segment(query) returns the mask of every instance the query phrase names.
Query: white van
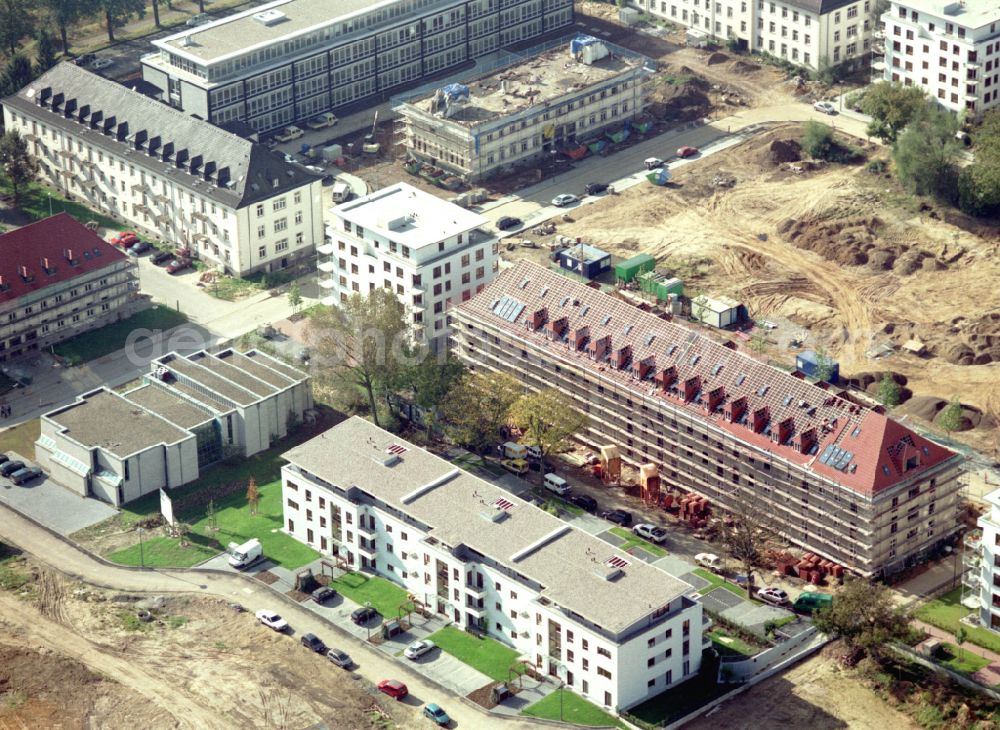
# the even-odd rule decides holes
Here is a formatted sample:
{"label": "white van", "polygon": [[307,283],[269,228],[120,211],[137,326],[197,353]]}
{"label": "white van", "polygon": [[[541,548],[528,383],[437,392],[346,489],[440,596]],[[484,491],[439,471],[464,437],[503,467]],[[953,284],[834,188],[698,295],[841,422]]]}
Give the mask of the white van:
{"label": "white van", "polygon": [[566,481],[566,480],[553,473],[547,473],[544,478],[544,485],[546,489],[553,492],[558,495],[562,496],[570,491],[570,487]]}
{"label": "white van", "polygon": [[525,445],[509,441],[504,443],[503,448],[504,457],[512,459],[526,459],[527,451]]}
{"label": "white van", "polygon": [[530,458],[535,459],[542,459],[542,452],[540,448],[536,445],[532,444],[527,446],[527,453]]}

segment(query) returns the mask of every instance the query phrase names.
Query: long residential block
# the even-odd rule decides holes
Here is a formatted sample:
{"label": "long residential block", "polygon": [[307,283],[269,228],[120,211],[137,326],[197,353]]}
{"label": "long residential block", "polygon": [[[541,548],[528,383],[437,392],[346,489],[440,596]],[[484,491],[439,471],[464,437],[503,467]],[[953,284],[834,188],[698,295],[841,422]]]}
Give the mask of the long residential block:
{"label": "long residential block", "polygon": [[532,389],[558,387],[590,418],[590,428],[579,438],[591,446],[617,444],[627,462],[657,464],[666,483],[702,495],[724,509],[735,509],[737,494],[749,502],[781,537],[868,577],[895,572],[926,557],[959,531],[961,457],[889,418],[822,384],[814,385],[786,372],[766,365],[683,326],[672,323],[539,266],[524,261],[503,272],[482,293],[452,310],[453,352],[473,368],[508,372]]}

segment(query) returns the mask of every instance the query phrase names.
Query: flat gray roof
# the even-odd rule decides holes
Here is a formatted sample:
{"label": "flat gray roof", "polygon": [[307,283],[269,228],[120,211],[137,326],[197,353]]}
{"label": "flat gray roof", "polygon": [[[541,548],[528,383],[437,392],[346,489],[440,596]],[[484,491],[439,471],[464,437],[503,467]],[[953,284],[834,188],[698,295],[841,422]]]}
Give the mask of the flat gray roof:
{"label": "flat gray roof", "polygon": [[135,389],[123,394],[126,399],[143,407],[161,416],[170,422],[182,428],[189,429],[214,418],[212,412],[184,398],[161,385],[154,383],[148,383]]}
{"label": "flat gray roof", "polygon": [[211,370],[215,373],[261,397],[270,395],[277,391],[276,387],[265,382],[227,360],[223,360],[211,355],[200,356],[196,354],[191,356],[190,360]]}
{"label": "flat gray roof", "polygon": [[244,371],[268,383],[278,389],[282,389],[300,380],[300,378],[293,379],[268,366],[261,358],[252,359],[234,350],[230,350],[216,354],[219,359]]}
{"label": "flat gray roof", "polygon": [[256,350],[250,350],[242,353],[244,357],[251,359],[256,362],[259,362],[287,376],[296,382],[303,382],[308,376],[306,373],[298,369],[287,364],[281,360]]}
{"label": "flat gray roof", "polygon": [[[216,373],[210,368],[199,362],[195,362],[186,357],[173,354],[158,361],[165,367],[187,377],[223,397],[243,406],[254,404],[259,399],[254,393],[245,388],[241,387],[222,375]],[[210,354],[203,357],[211,358]]]}
{"label": "flat gray roof", "polygon": [[60,426],[69,437],[90,448],[99,447],[121,458],[127,457],[161,443],[172,444],[191,437],[189,433],[112,391],[103,389],[79,397],[77,402],[59,411],[46,414],[50,419]]}
{"label": "flat gray roof", "polygon": [[[360,417],[353,417],[283,455],[291,464],[345,489],[354,486],[431,527],[429,535],[452,547],[461,544],[542,585],[541,595],[552,602],[595,623],[617,635],[692,590],[690,585],[625,553],[496,486],[459,469],[444,460],[377,427]],[[496,523],[482,514],[493,512],[496,501],[502,500],[508,517]],[[609,559],[622,566],[622,575],[613,581],[604,579]],[[386,465],[390,445],[400,458],[394,465]]]}

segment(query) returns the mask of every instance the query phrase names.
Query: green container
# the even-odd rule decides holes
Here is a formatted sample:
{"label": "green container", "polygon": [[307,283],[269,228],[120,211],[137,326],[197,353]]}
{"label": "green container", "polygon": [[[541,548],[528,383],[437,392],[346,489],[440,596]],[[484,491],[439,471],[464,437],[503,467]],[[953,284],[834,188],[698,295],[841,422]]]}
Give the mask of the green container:
{"label": "green container", "polygon": [[832,606],[833,600],[833,596],[827,594],[811,592],[803,592],[795,602],[793,606],[793,610],[804,613],[811,614],[820,609]]}
{"label": "green container", "polygon": [[615,266],[615,274],[618,281],[627,283],[633,281],[640,273],[651,271],[655,268],[656,259],[651,255],[643,253],[635,256],[620,263]]}
{"label": "green container", "polygon": [[681,280],[676,278],[669,278],[665,275],[661,273],[653,271],[650,271],[639,274],[638,279],[642,291],[653,296],[660,301],[666,301],[671,294],[679,296],[683,294],[683,284]]}

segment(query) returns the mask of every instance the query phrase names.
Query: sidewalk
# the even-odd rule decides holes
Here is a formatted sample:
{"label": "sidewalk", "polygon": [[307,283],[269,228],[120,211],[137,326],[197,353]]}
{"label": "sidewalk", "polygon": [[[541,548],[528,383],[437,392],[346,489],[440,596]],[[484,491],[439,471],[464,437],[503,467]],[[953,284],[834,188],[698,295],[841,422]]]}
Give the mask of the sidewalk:
{"label": "sidewalk", "polygon": [[[989,665],[977,671],[971,676],[975,681],[988,687],[996,687],[1000,682],[1000,655],[987,649],[977,646],[966,641],[960,648],[964,652],[970,652],[990,661]],[[914,619],[913,624],[933,637],[957,646],[957,642],[953,634],[918,620]]]}

